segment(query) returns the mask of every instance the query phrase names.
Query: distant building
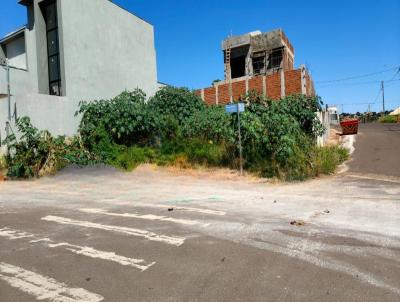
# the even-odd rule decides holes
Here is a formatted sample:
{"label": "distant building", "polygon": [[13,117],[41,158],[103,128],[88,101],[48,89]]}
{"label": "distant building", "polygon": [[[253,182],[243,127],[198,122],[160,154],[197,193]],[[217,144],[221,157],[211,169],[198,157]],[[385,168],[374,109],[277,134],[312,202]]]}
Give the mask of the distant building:
{"label": "distant building", "polygon": [[330,124],[336,125],[339,124],[340,118],[338,111],[338,108],[334,106],[332,106],[327,108],[327,112],[329,113],[329,118]]}
{"label": "distant building", "polygon": [[8,61],[12,116],[30,116],[34,124],[55,134],[74,134],[79,121],[74,116],[79,100],[110,99],[125,90],[140,88],[150,95],[154,94],[159,86],[157,82],[156,57],[154,42],[154,30],[152,25],[120,7],[108,0],[22,0],[18,3],[27,7],[27,25],[14,32],[9,34],[0,40],[0,61],[3,65],[0,69],[0,130],[2,134],[8,118],[8,80],[7,67],[4,66]]}
{"label": "distant building", "polygon": [[238,99],[247,92],[254,90],[273,99],[278,99],[287,95],[294,94],[315,95],[314,85],[310,75],[303,65],[298,69],[294,69],[295,52],[293,47],[287,37],[281,29],[264,33],[257,31],[243,35],[231,37],[222,42],[222,48],[224,60],[225,72],[225,80],[213,83],[213,87],[197,90],[196,93],[201,96],[204,101],[209,104],[224,104],[229,102],[233,99]]}

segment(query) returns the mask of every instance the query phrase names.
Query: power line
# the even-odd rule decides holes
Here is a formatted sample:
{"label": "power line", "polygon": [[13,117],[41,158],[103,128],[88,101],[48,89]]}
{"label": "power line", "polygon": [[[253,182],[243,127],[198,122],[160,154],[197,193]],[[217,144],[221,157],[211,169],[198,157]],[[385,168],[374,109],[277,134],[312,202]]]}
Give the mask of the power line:
{"label": "power line", "polygon": [[[354,86],[361,85],[374,84],[381,83],[381,81],[365,81],[367,82],[363,82],[347,83],[336,83],[326,84],[322,86],[317,86],[320,88],[324,88],[334,86]],[[388,83],[399,81],[400,81],[400,79],[396,79],[392,80],[387,80],[383,82]]]}
{"label": "power line", "polygon": [[395,73],[391,80],[394,80],[399,73],[400,75],[400,66]]}
{"label": "power line", "polygon": [[381,88],[380,88],[376,97],[373,102],[375,104],[380,96],[382,92]]}
{"label": "power line", "polygon": [[397,67],[394,67],[380,71],[367,74],[360,75],[344,78],[332,80],[321,81],[317,81],[314,83],[329,83],[345,81],[356,79],[373,76],[376,75],[388,72],[394,70],[400,70],[400,66],[395,66]]}

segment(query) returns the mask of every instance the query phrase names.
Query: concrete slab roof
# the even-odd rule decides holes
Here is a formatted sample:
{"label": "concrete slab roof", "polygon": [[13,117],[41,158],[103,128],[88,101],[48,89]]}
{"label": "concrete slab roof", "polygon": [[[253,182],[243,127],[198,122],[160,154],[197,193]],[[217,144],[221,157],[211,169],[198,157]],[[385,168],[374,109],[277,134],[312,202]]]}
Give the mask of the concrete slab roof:
{"label": "concrete slab roof", "polygon": [[[251,44],[251,38],[264,34],[260,31],[256,31],[248,33],[241,35],[229,37],[222,42],[222,49],[224,50],[228,48],[232,48],[239,47],[244,45]],[[270,35],[275,33],[279,35],[280,29],[270,31],[266,33],[270,34]]]}

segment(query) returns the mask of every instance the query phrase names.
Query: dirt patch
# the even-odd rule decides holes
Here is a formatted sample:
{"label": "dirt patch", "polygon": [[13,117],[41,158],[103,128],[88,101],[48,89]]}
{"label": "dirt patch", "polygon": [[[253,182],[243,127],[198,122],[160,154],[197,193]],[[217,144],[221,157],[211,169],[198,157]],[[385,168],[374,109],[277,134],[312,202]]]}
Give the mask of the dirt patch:
{"label": "dirt patch", "polygon": [[342,132],[337,129],[331,128],[329,134],[329,136],[326,142],[326,145],[331,146],[340,145],[341,143],[341,137],[340,135],[341,133]]}
{"label": "dirt patch", "polygon": [[249,173],[245,173],[244,176],[240,176],[239,172],[231,169],[215,168],[206,168],[202,167],[194,168],[181,168],[173,166],[161,167],[156,165],[150,164],[142,164],[134,171],[140,173],[156,172],[173,176],[189,176],[200,179],[221,180],[235,181],[257,183],[272,183],[277,181],[256,176]]}

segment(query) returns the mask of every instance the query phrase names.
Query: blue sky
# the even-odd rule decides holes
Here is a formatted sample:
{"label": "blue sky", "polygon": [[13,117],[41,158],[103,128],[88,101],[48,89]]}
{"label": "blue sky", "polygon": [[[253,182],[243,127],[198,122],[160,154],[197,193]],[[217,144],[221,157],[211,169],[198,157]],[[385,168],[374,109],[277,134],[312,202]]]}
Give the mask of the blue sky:
{"label": "blue sky", "polygon": [[[317,92],[327,104],[344,104],[343,108],[345,112],[366,111],[369,105],[359,103],[372,103],[371,110],[381,111],[381,98],[378,94],[381,80],[400,79],[400,73],[395,76],[395,67],[400,65],[400,0],[336,0],[332,1],[310,0],[251,1],[201,0],[176,0],[172,1],[162,0],[147,1],[143,0],[115,0],[115,2],[148,21],[154,25],[158,63],[158,72],[159,80],[173,85],[200,88],[208,86],[214,79],[223,79],[223,62],[220,47],[221,41],[231,33],[235,35],[257,30],[266,31],[280,27],[286,32],[296,51],[295,65],[306,64],[310,70],[316,84]],[[0,17],[0,37],[26,23],[25,9],[16,4],[17,0],[2,0],[2,12],[8,12]],[[400,107],[400,80],[385,83],[385,95],[388,108]],[[375,75],[336,82],[322,82],[352,77],[371,73]]]}

